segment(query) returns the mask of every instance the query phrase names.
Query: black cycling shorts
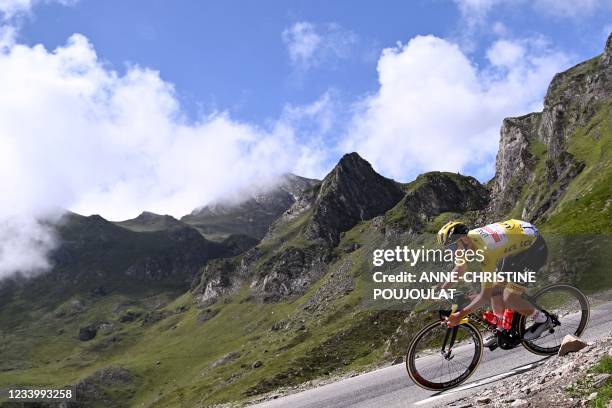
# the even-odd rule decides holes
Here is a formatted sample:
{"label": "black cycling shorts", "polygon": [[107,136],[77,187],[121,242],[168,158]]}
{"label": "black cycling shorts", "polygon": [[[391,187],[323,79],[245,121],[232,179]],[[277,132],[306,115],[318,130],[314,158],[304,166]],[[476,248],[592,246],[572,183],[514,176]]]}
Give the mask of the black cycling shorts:
{"label": "black cycling shorts", "polygon": [[548,255],[548,249],[546,243],[540,234],[535,242],[528,248],[526,250],[514,255],[502,259],[498,268],[498,271],[509,272],[520,272],[531,271],[536,272],[540,270],[546,263]]}

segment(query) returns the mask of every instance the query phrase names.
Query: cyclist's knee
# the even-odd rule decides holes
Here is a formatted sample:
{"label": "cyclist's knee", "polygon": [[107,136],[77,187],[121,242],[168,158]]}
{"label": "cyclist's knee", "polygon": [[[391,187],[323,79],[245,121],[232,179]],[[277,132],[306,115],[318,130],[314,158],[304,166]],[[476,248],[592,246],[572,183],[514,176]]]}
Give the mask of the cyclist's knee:
{"label": "cyclist's knee", "polygon": [[503,294],[502,294],[504,302],[512,301],[513,298],[520,295],[508,288],[506,288],[503,292]]}

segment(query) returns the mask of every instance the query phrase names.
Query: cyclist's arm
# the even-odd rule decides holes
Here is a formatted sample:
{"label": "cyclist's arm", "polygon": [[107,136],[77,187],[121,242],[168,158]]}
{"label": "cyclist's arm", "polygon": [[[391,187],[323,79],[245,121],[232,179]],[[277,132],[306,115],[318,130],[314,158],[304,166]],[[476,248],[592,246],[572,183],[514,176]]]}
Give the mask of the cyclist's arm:
{"label": "cyclist's arm", "polygon": [[[466,271],[466,267],[465,264],[463,265],[457,265],[453,268],[452,272],[456,272],[458,277],[461,278]],[[450,281],[446,281],[439,287],[442,289],[446,289],[455,285],[456,283],[457,282]]]}
{"label": "cyclist's arm", "polygon": [[457,312],[459,315],[459,320],[476,310],[484,304],[491,298],[493,291],[493,287],[483,287],[480,292],[472,301],[468,306],[464,307],[461,311]]}

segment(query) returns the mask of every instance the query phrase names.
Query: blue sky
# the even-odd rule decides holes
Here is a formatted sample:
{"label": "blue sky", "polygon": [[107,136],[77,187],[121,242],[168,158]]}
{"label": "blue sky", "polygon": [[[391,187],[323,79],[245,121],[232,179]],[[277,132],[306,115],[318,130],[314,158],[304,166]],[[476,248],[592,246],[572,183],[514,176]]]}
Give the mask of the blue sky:
{"label": "blue sky", "polygon": [[[466,20],[453,1],[388,1],[378,4],[362,1],[251,1],[132,1],[110,0],[102,1],[82,0],[69,7],[56,3],[40,5],[25,22],[21,31],[22,40],[29,45],[41,43],[50,49],[62,45],[72,33],[82,33],[92,42],[101,59],[122,72],[127,64],[137,64],[159,70],[163,79],[174,84],[185,109],[191,113],[214,109],[227,110],[236,118],[260,123],[277,117],[286,103],[298,105],[312,102],[328,89],[335,89],[347,102],[377,88],[376,64],[381,50],[419,35],[431,34],[443,38],[459,39],[466,29]],[[581,14],[576,3],[576,15],[552,14],[522,5],[496,6],[487,17],[488,21],[502,22],[514,37],[544,35],[556,46],[580,60],[600,53],[606,25],[612,24],[611,11]],[[321,25],[334,23],[355,36],[355,42],[343,57],[336,60],[332,58],[305,72],[291,65],[281,33],[289,26],[303,21]],[[483,65],[484,50],[495,35],[485,26],[475,31],[472,54],[474,63]]]}
{"label": "blue sky", "polygon": [[19,209],[30,215],[64,207],[85,214],[99,213],[110,219],[129,219],[144,210],[181,216],[199,206],[257,186],[269,185],[284,171],[321,179],[345,152],[358,151],[379,173],[405,183],[430,170],[459,171],[487,182],[493,175],[502,118],[539,110],[552,75],[601,52],[612,25],[612,4],[599,0],[525,0],[387,1],[383,3],[347,1],[236,1],[0,0],[0,95],[0,188],[17,193],[0,206],[0,217]]}

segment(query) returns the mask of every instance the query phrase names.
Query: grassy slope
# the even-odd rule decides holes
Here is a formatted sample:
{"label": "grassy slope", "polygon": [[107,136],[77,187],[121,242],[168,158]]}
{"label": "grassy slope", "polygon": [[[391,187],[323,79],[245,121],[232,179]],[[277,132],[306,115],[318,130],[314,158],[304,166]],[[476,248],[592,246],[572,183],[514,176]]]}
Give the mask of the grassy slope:
{"label": "grassy slope", "polygon": [[[183,401],[189,406],[198,401],[215,402],[244,398],[246,390],[259,385],[260,389],[277,385],[271,379],[285,368],[286,361],[298,360],[310,368],[302,373],[294,373],[295,379],[286,382],[296,384],[334,370],[337,363],[327,361],[321,353],[333,353],[343,347],[348,353],[342,364],[347,369],[374,361],[379,350],[372,351],[368,328],[354,324],[368,318],[367,314],[359,311],[359,290],[338,300],[318,322],[308,322],[308,316],[300,307],[326,280],[322,280],[296,301],[273,304],[242,303],[245,296],[239,296],[226,305],[222,301],[211,307],[221,309],[215,318],[204,323],[198,321],[199,309],[193,308],[190,293],[179,297],[164,308],[170,316],[151,326],[142,326],[142,317],[135,322],[121,323],[118,319],[127,309],[145,314],[148,309],[146,299],[133,295],[112,294],[104,297],[78,298],[86,306],[83,312],[71,312],[72,298],[50,311],[44,303],[37,306],[29,295],[27,300],[15,299],[11,303],[12,313],[0,314],[1,339],[0,356],[3,363],[0,375],[0,387],[13,384],[26,385],[62,385],[76,382],[101,368],[115,365],[125,367],[135,374],[137,391],[131,403],[160,403],[171,406],[180,406]],[[305,214],[279,230],[276,240],[263,245],[264,254],[280,244],[303,245],[297,233],[309,216]],[[78,328],[94,321],[112,322],[114,328],[107,333],[100,333],[93,341],[81,342],[77,339]],[[298,316],[306,321],[306,330],[270,331],[271,326],[276,322],[289,319]],[[316,348],[338,333],[352,328],[353,348],[346,348],[346,344],[329,344],[326,350]],[[213,362],[228,353],[237,351],[242,355],[227,365],[212,367]],[[190,308],[182,313],[172,314],[181,304]],[[263,362],[263,367],[252,369],[250,365],[259,360]],[[25,320],[18,311],[32,310]],[[241,377],[229,379],[234,373],[242,373]],[[119,312],[114,312],[118,305],[124,305]],[[119,394],[122,388],[109,391]],[[18,322],[11,316],[21,316]],[[121,340],[114,342],[109,341],[114,337]],[[353,256],[361,258],[358,250]]]}
{"label": "grassy slope", "polygon": [[569,139],[568,150],[579,160],[583,161],[586,165],[585,169],[571,182],[567,191],[546,224],[548,229],[556,232],[569,233],[603,233],[608,234],[612,232],[612,102],[603,105],[587,125],[578,129]]}

